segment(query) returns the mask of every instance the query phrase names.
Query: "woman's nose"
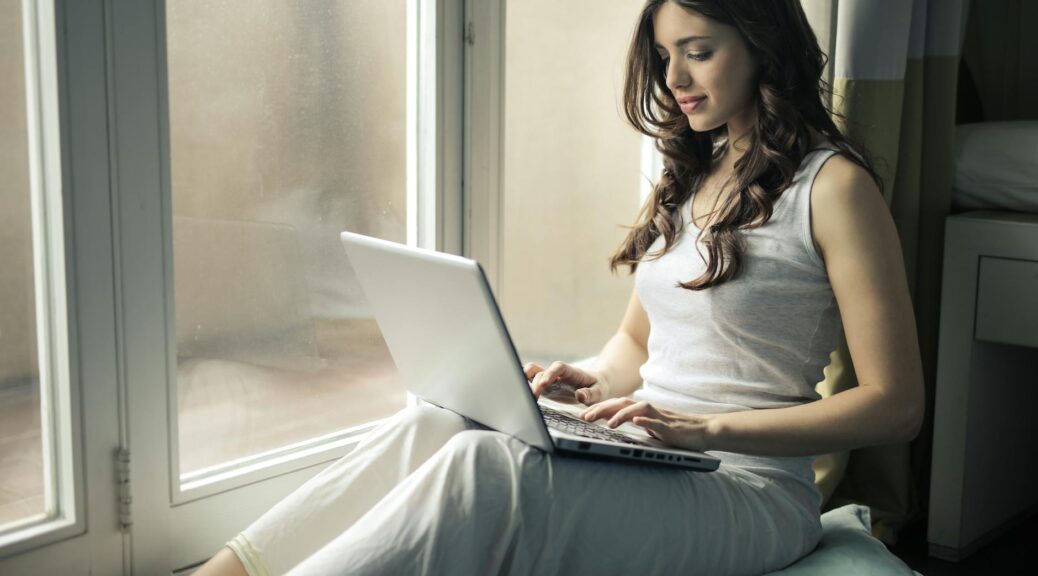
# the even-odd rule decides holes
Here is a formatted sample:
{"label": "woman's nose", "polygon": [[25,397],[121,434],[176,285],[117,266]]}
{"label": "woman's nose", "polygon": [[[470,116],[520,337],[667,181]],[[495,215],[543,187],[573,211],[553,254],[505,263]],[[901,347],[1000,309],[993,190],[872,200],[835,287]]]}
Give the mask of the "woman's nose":
{"label": "woman's nose", "polygon": [[689,75],[684,71],[680,65],[672,61],[668,63],[666,71],[666,84],[672,92],[677,89],[686,87],[690,81]]}

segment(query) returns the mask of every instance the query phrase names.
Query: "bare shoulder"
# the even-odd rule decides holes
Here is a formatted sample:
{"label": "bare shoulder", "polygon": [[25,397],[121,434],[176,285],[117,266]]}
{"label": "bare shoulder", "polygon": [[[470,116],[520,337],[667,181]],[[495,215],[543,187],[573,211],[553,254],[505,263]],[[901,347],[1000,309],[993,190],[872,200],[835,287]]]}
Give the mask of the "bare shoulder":
{"label": "bare shoulder", "polygon": [[811,190],[811,225],[815,242],[822,256],[831,251],[834,244],[849,241],[856,236],[861,239],[894,232],[893,223],[889,210],[875,181],[864,168],[843,154],[838,153],[832,155],[825,161],[817,174]]}
{"label": "bare shoulder", "polygon": [[830,156],[822,165],[815,179],[812,190],[812,196],[818,196],[824,203],[833,202],[875,199],[882,201],[882,195],[876,183],[863,167],[842,153],[837,153]]}
{"label": "bare shoulder", "polygon": [[889,402],[884,410],[887,416],[876,420],[876,425],[901,429],[905,437],[916,434],[924,407],[922,371],[912,302],[898,235],[891,213],[878,187],[867,171],[850,158],[837,154],[827,159],[816,176],[811,197],[813,234],[822,254],[830,284],[839,309],[842,324],[860,389],[876,391]]}

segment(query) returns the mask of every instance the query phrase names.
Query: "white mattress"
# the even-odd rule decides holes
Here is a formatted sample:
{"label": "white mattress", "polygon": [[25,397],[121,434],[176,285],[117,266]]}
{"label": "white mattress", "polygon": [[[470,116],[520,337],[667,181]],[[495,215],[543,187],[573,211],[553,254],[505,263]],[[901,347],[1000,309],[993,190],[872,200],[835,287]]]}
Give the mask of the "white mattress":
{"label": "white mattress", "polygon": [[1014,121],[1010,122],[991,122],[959,125],[956,130],[955,153],[956,170],[952,194],[952,206],[958,210],[975,209],[991,209],[1038,213],[1038,121]]}

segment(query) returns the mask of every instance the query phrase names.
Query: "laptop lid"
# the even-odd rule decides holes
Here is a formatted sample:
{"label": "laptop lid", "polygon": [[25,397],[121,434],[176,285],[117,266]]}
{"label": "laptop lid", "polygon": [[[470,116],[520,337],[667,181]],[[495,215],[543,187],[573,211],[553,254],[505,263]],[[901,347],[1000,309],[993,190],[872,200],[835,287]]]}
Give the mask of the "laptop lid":
{"label": "laptop lid", "polygon": [[506,432],[533,446],[552,453],[554,445],[542,418],[516,352],[482,270],[475,260],[400,244],[344,231],[341,240],[359,282],[375,314],[377,322],[406,387],[413,393],[429,402],[456,412],[491,428]]}

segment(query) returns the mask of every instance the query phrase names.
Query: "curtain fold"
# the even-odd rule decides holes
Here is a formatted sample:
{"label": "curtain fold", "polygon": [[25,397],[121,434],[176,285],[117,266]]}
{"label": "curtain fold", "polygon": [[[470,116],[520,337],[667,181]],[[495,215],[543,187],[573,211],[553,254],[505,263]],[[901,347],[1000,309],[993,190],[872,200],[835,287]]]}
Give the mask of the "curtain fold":
{"label": "curtain fold", "polygon": [[[945,218],[950,211],[957,74],[969,0],[800,0],[823,49],[829,49],[834,111],[846,117],[835,119],[842,132],[865,145],[872,154],[876,169],[884,181],[883,194],[890,208],[901,239],[909,285],[915,307],[927,392],[927,416],[921,436],[913,443],[856,450],[848,454],[830,454],[816,460],[816,480],[826,498],[826,509],[857,501],[872,507],[873,533],[889,544],[895,543],[898,530],[917,515],[928,490],[933,397]],[[845,339],[841,341],[817,390],[825,397],[857,385]]]}

